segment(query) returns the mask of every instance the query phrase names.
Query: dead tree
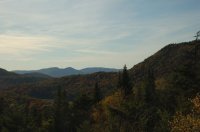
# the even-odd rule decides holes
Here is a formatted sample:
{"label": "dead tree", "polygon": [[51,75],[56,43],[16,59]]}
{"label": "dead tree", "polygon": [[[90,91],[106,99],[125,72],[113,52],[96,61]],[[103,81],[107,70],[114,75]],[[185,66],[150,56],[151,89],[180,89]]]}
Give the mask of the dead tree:
{"label": "dead tree", "polygon": [[199,30],[196,34],[196,36],[193,36],[196,38],[196,42],[200,36],[200,32]]}

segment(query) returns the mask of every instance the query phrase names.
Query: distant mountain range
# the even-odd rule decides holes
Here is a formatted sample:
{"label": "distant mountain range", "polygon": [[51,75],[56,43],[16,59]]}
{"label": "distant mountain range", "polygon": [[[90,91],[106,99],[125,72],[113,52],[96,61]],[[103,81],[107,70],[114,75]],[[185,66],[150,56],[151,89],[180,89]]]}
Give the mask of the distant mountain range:
{"label": "distant mountain range", "polygon": [[46,75],[53,77],[62,77],[72,75],[86,74],[90,74],[98,72],[118,72],[120,69],[109,68],[97,67],[83,68],[85,69],[78,70],[71,67],[68,67],[63,69],[56,67],[51,67],[53,68],[48,68],[37,70],[32,70],[28,71],[24,70],[20,70],[12,71],[18,74],[34,74],[32,73],[37,74],[35,73]]}

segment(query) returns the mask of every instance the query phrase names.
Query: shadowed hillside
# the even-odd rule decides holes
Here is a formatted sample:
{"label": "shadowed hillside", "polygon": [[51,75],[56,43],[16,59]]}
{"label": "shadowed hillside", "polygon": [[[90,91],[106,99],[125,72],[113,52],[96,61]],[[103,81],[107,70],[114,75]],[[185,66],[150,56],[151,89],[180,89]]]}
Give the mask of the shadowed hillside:
{"label": "shadowed hillside", "polygon": [[23,84],[11,87],[7,90],[11,91],[15,91],[15,93],[24,94],[26,94],[32,97],[39,98],[52,99],[54,96],[58,88],[66,89],[68,97],[72,99],[72,98],[77,96],[83,93],[89,93],[93,92],[95,82],[99,82],[101,88],[105,95],[111,93],[115,88],[116,90],[117,78],[116,73],[104,73],[98,72],[100,73],[96,73],[88,75],[77,75],[71,76],[55,79],[55,78],[44,80],[45,81],[36,82],[33,84],[31,83]]}
{"label": "shadowed hillside", "polygon": [[186,42],[178,44],[170,44],[166,46],[157,52],[153,55],[146,59],[142,62],[136,65],[132,68],[130,70],[131,77],[132,77],[137,81],[141,80],[144,76],[145,72],[146,71],[150,68],[153,69],[155,77],[158,79],[160,78],[164,78],[173,72],[181,66],[187,65],[191,67],[192,68],[195,62],[196,63],[200,64],[200,41],[194,41],[190,42]]}
{"label": "shadowed hillside", "polygon": [[15,87],[19,85],[31,83],[34,83],[45,80],[50,78],[49,76],[37,73],[28,74],[20,75],[17,74],[12,72],[9,72],[3,69],[0,69],[0,89],[6,89],[6,88],[15,86]]}

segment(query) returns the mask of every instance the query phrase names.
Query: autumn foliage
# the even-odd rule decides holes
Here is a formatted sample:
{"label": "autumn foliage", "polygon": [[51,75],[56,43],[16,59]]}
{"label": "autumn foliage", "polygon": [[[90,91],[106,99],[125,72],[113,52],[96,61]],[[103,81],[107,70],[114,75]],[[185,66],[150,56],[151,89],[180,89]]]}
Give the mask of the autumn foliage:
{"label": "autumn foliage", "polygon": [[179,112],[173,117],[173,119],[170,123],[171,127],[171,131],[174,132],[196,132],[200,130],[200,96],[198,95],[193,99],[192,98],[191,102],[193,105],[193,110],[192,108],[191,113],[185,115]]}

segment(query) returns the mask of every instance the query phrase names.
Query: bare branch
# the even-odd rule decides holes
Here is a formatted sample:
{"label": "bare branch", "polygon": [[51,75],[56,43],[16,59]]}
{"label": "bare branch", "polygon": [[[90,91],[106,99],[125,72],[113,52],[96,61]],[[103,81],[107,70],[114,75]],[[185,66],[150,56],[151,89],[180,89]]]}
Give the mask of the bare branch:
{"label": "bare branch", "polygon": [[193,36],[196,38],[196,42],[200,36],[200,32],[199,30],[196,34],[196,36]]}

